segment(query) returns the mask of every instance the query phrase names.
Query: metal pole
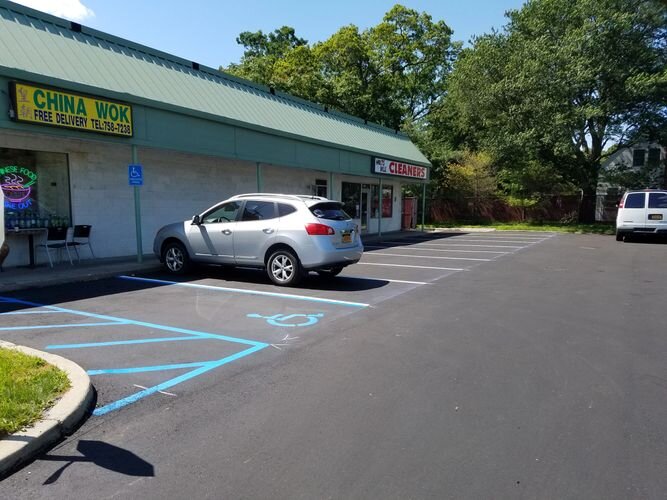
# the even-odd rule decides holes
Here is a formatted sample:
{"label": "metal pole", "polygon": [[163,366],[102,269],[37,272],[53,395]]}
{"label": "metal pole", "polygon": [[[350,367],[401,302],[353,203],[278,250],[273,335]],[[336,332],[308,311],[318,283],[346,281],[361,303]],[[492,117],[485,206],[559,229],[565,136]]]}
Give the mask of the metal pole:
{"label": "metal pole", "polygon": [[425,213],[426,201],[426,183],[424,183],[422,189],[422,207],[421,228],[422,233],[424,230]]}
{"label": "metal pole", "polygon": [[262,182],[262,170],[260,162],[256,162],[256,172],[257,192],[261,193],[263,189]]}
{"label": "metal pole", "polygon": [[379,197],[378,220],[378,237],[381,238],[381,222],[382,218],[383,200],[383,187],[382,178],[380,178],[379,181]]}
{"label": "metal pole", "polygon": [[[137,250],[137,262],[142,264],[143,260],[142,237],[141,220],[140,188],[140,186],[134,186],[134,195],[135,217],[136,238]],[[138,164],[138,154],[136,145],[132,145],[132,164]]]}

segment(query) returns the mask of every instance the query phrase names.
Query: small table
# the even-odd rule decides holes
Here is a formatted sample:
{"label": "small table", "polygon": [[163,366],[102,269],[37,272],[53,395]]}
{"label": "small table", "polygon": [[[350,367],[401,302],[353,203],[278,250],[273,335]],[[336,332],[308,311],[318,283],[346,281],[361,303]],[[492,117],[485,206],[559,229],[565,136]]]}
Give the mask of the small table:
{"label": "small table", "polygon": [[28,237],[29,253],[29,266],[27,267],[34,268],[35,266],[34,238],[35,235],[42,234],[47,234],[48,229],[44,227],[45,228],[20,228],[6,231],[6,235],[25,235]]}

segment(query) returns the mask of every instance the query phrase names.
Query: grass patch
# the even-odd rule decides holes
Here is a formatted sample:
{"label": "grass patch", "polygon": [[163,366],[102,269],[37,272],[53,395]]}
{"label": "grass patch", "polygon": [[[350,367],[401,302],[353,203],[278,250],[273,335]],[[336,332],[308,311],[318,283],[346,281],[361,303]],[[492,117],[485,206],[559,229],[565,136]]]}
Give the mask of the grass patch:
{"label": "grass patch", "polygon": [[45,409],[49,408],[58,397],[70,387],[70,382],[65,372],[47,363],[43,359],[25,354],[11,349],[0,348],[0,438],[20,430],[40,419]]}
{"label": "grass patch", "polygon": [[425,226],[425,228],[435,229],[438,228],[459,228],[463,227],[478,228],[493,228],[499,230],[519,230],[542,231],[572,233],[583,234],[598,234],[611,235],[615,234],[615,228],[613,224],[596,223],[592,224],[568,223],[533,223],[529,222],[519,223],[499,223],[501,222],[487,223],[444,222]]}

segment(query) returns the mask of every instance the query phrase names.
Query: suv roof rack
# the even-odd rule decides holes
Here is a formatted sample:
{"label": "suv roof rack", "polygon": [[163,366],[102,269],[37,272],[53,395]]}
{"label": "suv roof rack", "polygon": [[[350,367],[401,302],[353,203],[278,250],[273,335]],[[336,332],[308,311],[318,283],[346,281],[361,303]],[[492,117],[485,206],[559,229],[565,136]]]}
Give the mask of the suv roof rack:
{"label": "suv roof rack", "polygon": [[327,200],[327,198],[311,195],[295,195],[276,193],[247,193],[233,196],[229,199],[242,199],[246,198],[267,197],[274,197],[301,201],[306,200]]}

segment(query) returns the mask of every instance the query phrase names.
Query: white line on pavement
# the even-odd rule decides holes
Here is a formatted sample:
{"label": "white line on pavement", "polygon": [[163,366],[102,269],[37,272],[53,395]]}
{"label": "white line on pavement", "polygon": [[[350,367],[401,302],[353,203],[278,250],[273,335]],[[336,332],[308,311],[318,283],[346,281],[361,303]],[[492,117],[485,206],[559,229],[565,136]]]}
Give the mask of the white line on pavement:
{"label": "white line on pavement", "polygon": [[379,263],[359,262],[354,265],[364,265],[379,266],[396,267],[409,268],[428,269],[437,270],[460,271],[466,271],[466,268],[458,268],[436,267],[429,266],[411,265],[399,264]]}
{"label": "white line on pavement", "polygon": [[346,275],[342,275],[339,277],[346,278],[375,281],[379,281],[395,283],[410,284],[424,285],[428,285],[433,284],[429,282],[413,281],[401,280],[382,278],[371,277],[357,276]]}
{"label": "white line on pavement", "polygon": [[405,254],[399,254],[385,253],[373,251],[365,253],[365,255],[370,255],[398,257],[418,258],[427,259],[432,259],[455,260],[467,260],[476,261],[489,262],[493,259],[474,258],[460,257],[438,256],[413,255]]}
{"label": "white line on pavement", "polygon": [[446,249],[424,248],[419,248],[416,246],[383,246],[365,245],[364,248],[389,249],[412,250],[435,252],[445,252],[468,253],[485,253],[500,254],[504,254],[509,253],[504,251],[475,250],[466,250]]}

